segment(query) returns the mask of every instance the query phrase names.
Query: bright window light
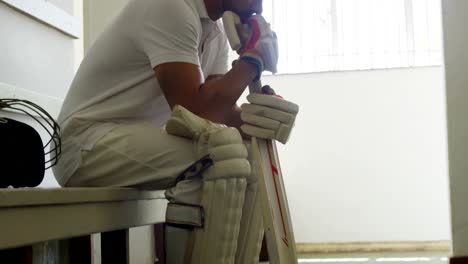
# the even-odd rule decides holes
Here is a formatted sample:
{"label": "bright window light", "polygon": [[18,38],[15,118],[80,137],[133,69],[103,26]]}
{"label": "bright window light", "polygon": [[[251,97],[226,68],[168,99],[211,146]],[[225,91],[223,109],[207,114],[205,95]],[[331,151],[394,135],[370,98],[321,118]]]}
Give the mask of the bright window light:
{"label": "bright window light", "polygon": [[440,65],[442,60],[441,0],[264,0],[264,15],[278,34],[280,52],[279,73],[298,73],[332,71],[359,70]]}
{"label": "bright window light", "polygon": [[358,262],[368,262],[369,260],[369,258],[324,258],[322,259],[299,259],[298,262],[301,263],[339,263]]}
{"label": "bright window light", "polygon": [[433,260],[431,258],[423,257],[407,257],[405,258],[377,258],[376,261],[379,262],[424,262]]}

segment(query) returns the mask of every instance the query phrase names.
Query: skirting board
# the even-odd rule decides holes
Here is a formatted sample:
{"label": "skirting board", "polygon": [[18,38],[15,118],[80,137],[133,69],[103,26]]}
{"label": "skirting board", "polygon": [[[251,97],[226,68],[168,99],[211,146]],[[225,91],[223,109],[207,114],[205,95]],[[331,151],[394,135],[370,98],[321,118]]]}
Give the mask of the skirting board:
{"label": "skirting board", "polygon": [[390,242],[348,242],[326,243],[297,243],[296,246],[297,253],[302,254],[339,253],[354,253],[377,252],[412,252],[425,251],[450,252],[450,241],[392,241]]}

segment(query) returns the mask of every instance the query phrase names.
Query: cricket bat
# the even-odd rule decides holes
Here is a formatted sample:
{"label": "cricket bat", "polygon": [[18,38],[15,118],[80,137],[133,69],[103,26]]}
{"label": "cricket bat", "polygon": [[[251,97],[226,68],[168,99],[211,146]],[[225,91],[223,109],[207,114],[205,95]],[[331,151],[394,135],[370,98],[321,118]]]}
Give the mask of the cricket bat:
{"label": "cricket bat", "polygon": [[[252,138],[252,150],[257,166],[254,168],[259,176],[259,183],[266,242],[268,251],[269,261],[272,264],[293,264],[297,263],[297,259],[295,242],[289,209],[285,188],[275,141],[256,138]],[[228,39],[233,50],[239,50],[242,46],[235,26],[241,23],[239,17],[235,14],[231,12],[226,12],[223,16],[223,22]],[[259,80],[249,85],[250,93],[261,93],[262,84]]]}

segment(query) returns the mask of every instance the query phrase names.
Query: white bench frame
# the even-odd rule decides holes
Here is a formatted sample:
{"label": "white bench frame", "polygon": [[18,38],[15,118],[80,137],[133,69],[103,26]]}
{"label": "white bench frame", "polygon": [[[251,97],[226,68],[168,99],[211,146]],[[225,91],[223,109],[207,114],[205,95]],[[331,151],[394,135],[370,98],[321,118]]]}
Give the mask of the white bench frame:
{"label": "white bench frame", "polygon": [[[128,228],[155,224],[164,222],[167,201],[160,193],[148,191],[146,192],[128,188],[115,189],[107,188],[94,188],[68,189],[64,188],[51,190],[45,189],[24,189],[16,190],[12,189],[0,190],[0,250],[8,249],[31,245],[42,242],[67,239],[80,236],[95,234],[116,230],[124,230]],[[99,263],[100,252],[92,252],[93,263]],[[92,241],[100,240],[100,236],[92,236]],[[92,251],[99,251],[100,246],[93,247]]]}

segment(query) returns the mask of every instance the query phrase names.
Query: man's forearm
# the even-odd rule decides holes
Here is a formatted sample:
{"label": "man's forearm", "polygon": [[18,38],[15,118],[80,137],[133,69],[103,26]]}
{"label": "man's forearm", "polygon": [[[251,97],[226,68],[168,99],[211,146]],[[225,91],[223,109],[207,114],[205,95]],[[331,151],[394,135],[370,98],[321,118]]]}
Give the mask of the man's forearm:
{"label": "man's forearm", "polygon": [[244,91],[247,86],[252,82],[256,76],[257,72],[254,65],[242,61],[237,63],[236,63],[230,71],[221,77],[214,78],[205,82],[200,88],[197,95],[198,109],[197,114],[205,118],[218,123],[222,123],[231,126],[238,127],[241,125],[240,110],[236,105],[238,99]]}

